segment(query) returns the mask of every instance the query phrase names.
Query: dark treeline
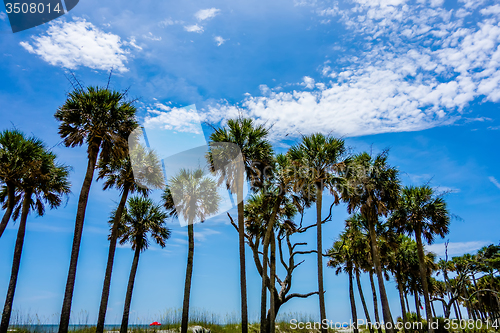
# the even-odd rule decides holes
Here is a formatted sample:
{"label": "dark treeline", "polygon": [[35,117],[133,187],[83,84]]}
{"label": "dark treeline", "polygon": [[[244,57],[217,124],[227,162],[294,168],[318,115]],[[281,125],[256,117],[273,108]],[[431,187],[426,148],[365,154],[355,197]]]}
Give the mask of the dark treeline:
{"label": "dark treeline", "polygon": [[[103,189],[117,188],[120,192],[119,203],[109,216],[109,248],[96,331],[103,333],[117,242],[131,244],[134,255],[127,288],[120,332],[127,332],[134,282],[141,254],[153,242],[164,248],[171,234],[165,223],[170,217],[187,221],[188,237],[188,253],[182,310],[181,333],[188,331],[191,282],[195,262],[194,223],[218,213],[221,200],[217,191],[218,186],[226,186],[237,198],[237,216],[227,215],[238,234],[240,263],[241,332],[249,332],[247,304],[245,245],[251,249],[253,264],[261,277],[260,332],[275,332],[278,312],[288,300],[318,296],[320,320],[327,320],[322,264],[348,274],[350,301],[353,321],[359,317],[355,300],[355,288],[361,299],[364,314],[367,321],[384,322],[386,332],[393,332],[395,321],[436,321],[436,306],[441,306],[446,319],[453,313],[457,319],[491,320],[499,317],[500,267],[500,246],[490,245],[475,253],[436,261],[436,255],[425,250],[425,244],[432,244],[436,237],[445,238],[449,231],[451,215],[442,194],[437,193],[428,185],[403,187],[400,180],[400,171],[388,161],[388,150],[377,154],[351,153],[343,139],[319,133],[301,137],[286,153],[275,153],[269,139],[271,128],[242,117],[231,119],[222,127],[215,127],[209,138],[209,149],[206,159],[209,177],[204,169],[183,169],[165,184],[160,159],[151,151],[142,146],[134,131],[139,128],[135,107],[123,92],[97,87],[76,87],[55,114],[65,147],[87,146],[88,165],[79,194],[70,263],[59,325],[59,333],[68,332],[81,238],[89,194],[94,178],[103,182]],[[60,206],[70,192],[69,167],[58,162],[55,154],[39,139],[25,136],[21,131],[7,129],[0,133],[0,198],[4,211],[0,227],[0,238],[10,220],[20,220],[16,242],[11,275],[1,320],[0,333],[7,333],[13,304],[27,221],[29,214],[44,215],[46,205],[52,209]],[[303,294],[291,292],[293,274],[310,255],[315,255],[317,289]],[[323,249],[322,225],[335,219],[331,208],[343,204],[351,217],[345,221],[345,228],[331,248]],[[397,310],[390,308],[385,283],[392,277],[396,282],[400,298],[401,318],[394,317]],[[311,249],[301,239],[302,234],[316,231],[316,245]],[[364,292],[360,282],[360,274],[368,274],[372,290]],[[156,203],[147,197],[154,188],[162,191],[161,202]],[[222,143],[231,143],[241,155],[216,148]],[[243,198],[244,183],[250,184],[250,196]],[[321,214],[328,194],[329,215]],[[310,220],[303,215],[309,209],[315,212],[315,218]],[[234,167],[236,155],[241,156],[241,168]],[[409,296],[413,297],[415,313],[411,311]],[[367,302],[373,302],[373,314],[368,309]],[[224,168],[218,168],[215,161],[223,162]]]}

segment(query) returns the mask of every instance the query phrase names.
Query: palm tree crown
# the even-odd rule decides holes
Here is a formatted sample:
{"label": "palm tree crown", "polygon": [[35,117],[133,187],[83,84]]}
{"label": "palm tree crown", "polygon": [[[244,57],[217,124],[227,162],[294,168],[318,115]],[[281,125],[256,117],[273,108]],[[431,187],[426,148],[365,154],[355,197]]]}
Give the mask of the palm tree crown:
{"label": "palm tree crown", "polygon": [[420,229],[428,244],[432,244],[436,235],[442,238],[449,232],[450,217],[446,203],[442,197],[436,197],[432,188],[427,185],[418,187],[410,186],[403,188],[398,206],[392,215],[391,220],[400,227],[401,231],[405,231],[409,234],[415,233],[416,229]]}
{"label": "palm tree crown", "polygon": [[80,146],[85,143],[89,146],[89,150],[102,148],[101,157],[106,160],[112,154],[123,156],[123,152],[119,148],[123,149],[126,145],[126,140],[129,135],[137,125],[134,118],[136,110],[132,103],[125,101],[125,93],[110,90],[98,87],[89,87],[70,92],[66,101],[55,113],[55,118],[61,123],[59,127],[59,133],[63,140],[64,144],[68,147]]}
{"label": "palm tree crown", "polygon": [[165,242],[170,236],[171,232],[164,224],[168,216],[163,210],[161,206],[155,203],[149,198],[137,197],[133,197],[128,200],[128,205],[122,217],[122,227],[119,234],[120,240],[120,244],[130,243],[133,250],[138,249],[142,251],[146,250],[150,244],[149,238],[153,238],[154,242],[164,248]]}

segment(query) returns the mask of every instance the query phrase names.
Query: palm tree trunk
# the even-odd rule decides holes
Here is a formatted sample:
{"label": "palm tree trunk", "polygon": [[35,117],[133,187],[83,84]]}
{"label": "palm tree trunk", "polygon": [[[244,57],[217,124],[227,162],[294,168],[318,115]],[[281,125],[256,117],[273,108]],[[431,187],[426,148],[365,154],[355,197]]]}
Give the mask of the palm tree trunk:
{"label": "palm tree trunk", "polygon": [[11,275],[6,298],[1,321],[0,328],[0,333],[7,333],[11,315],[14,297],[17,281],[21,259],[26,227],[27,218],[29,211],[32,191],[25,192],[25,194],[23,202],[22,213],[15,246]]}
{"label": "palm tree trunk", "polygon": [[[321,324],[326,319],[326,313],[324,296],[323,275],[323,263],[322,240],[322,220],[321,216],[322,206],[322,198],[323,184],[320,182],[316,184],[317,199],[316,202],[317,224],[317,245],[318,279],[319,303],[320,310],[320,314]],[[327,333],[327,330],[321,325],[321,333]]]}
{"label": "palm tree trunk", "polygon": [[[472,318],[475,322],[477,319],[474,309],[473,309],[469,300],[466,301],[466,302],[468,314],[469,319],[470,319],[472,315]],[[464,292],[467,299],[469,299],[469,294],[467,288],[468,287],[464,287]]]}
{"label": "palm tree trunk", "polygon": [[189,245],[186,272],[184,291],[183,308],[181,326],[181,333],[187,333],[189,321],[189,308],[190,294],[192,275],[193,268],[194,246],[194,227],[192,221],[188,225],[188,233]]}
{"label": "palm tree trunk", "polygon": [[271,241],[271,251],[270,264],[271,262],[270,279],[271,288],[270,295],[270,303],[269,324],[268,331],[271,333],[275,333],[275,320],[276,314],[275,310],[276,296],[275,291],[274,293],[276,282],[276,242],[274,232],[272,232]]}
{"label": "palm tree trunk", "polygon": [[406,290],[404,294],[405,300],[407,311],[411,313],[411,309],[410,308],[408,299],[407,294]]}
{"label": "palm tree trunk", "polygon": [[396,275],[397,281],[398,290],[400,299],[400,303],[402,311],[402,316],[403,328],[406,322],[406,316],[407,318],[406,312],[403,288],[400,276],[400,275],[399,271]]}
{"label": "palm tree trunk", "polygon": [[414,296],[416,310],[417,318],[418,321],[421,321],[422,317],[421,319],[420,305],[418,293],[415,288],[414,292],[415,298]]}
{"label": "palm tree trunk", "polygon": [[422,240],[421,235],[421,231],[418,226],[415,230],[415,238],[416,238],[419,261],[421,282],[422,283],[424,300],[426,313],[426,317],[428,324],[429,333],[434,333],[434,329],[433,329],[431,324],[433,319],[430,304],[429,292],[427,276],[427,268],[425,262],[425,256],[423,248]]}
{"label": "palm tree trunk", "polygon": [[86,209],[90,189],[97,160],[100,144],[100,142],[94,142],[89,149],[87,170],[81,190],[78,203],[77,210],[71,256],[70,263],[61,314],[58,333],[67,333],[68,331],[74,287],[81,240]]}
{"label": "palm tree trunk", "polygon": [[[373,270],[370,270],[369,273],[370,282],[372,291],[374,307],[374,310],[375,322],[380,324],[380,320],[378,308],[378,303],[375,285],[373,275]],[[382,333],[382,329],[380,325],[378,325],[378,332],[381,333]]]}
{"label": "palm tree trunk", "polygon": [[358,290],[361,300],[366,318],[367,323],[369,330],[370,333],[374,333],[372,325],[368,325],[369,322],[371,322],[370,316],[364,296],[362,288],[360,281],[360,273],[358,269],[356,269],[356,280],[358,288]]}
{"label": "palm tree trunk", "polygon": [[359,331],[356,325],[357,325],[357,314],[355,302],[353,284],[353,275],[352,268],[348,268],[349,284],[349,292],[351,309],[352,317],[354,325],[354,333],[359,333]]}
{"label": "palm tree trunk", "polygon": [[140,252],[140,248],[137,246],[135,250],[134,257],[129,277],[126,296],[125,301],[120,333],[127,333],[128,327],[129,315],[131,303],[133,289],[139,260]]}
{"label": "palm tree trunk", "polygon": [[390,328],[386,326],[386,332],[393,333],[392,317],[390,311],[388,300],[385,288],[383,276],[382,269],[380,261],[375,229],[373,221],[370,216],[367,219],[368,223],[371,242],[372,255],[378,280],[379,289],[382,306],[384,322],[385,325],[390,325]]}
{"label": "palm tree trunk", "polygon": [[118,235],[118,230],[123,212],[127,199],[129,191],[129,187],[130,186],[126,185],[123,190],[120,202],[118,206],[114,216],[112,229],[110,237],[110,243],[104,282],[102,292],[100,305],[98,319],[96,329],[96,333],[103,333],[104,329],[105,320],[108,301],[109,297],[111,278]]}
{"label": "palm tree trunk", "polygon": [[246,282],[246,262],[245,258],[244,215],[244,202],[243,193],[244,177],[243,170],[240,170],[240,174],[238,176],[237,198],[238,204],[238,222],[239,244],[240,273],[240,283],[241,305],[242,333],[248,333],[247,293]]}
{"label": "palm tree trunk", "polygon": [[437,317],[433,301],[431,301],[431,305],[432,311],[434,317]]}
{"label": "palm tree trunk", "polygon": [[266,231],[263,242],[263,248],[262,271],[262,278],[261,301],[261,332],[268,332],[267,325],[266,311],[267,305],[267,284],[268,274],[267,276],[268,259],[269,245],[274,224],[283,196],[279,195],[273,208],[272,214],[266,227]]}
{"label": "palm tree trunk", "polygon": [[7,207],[1,222],[0,223],[0,239],[11,217],[13,210],[15,206],[15,187],[9,182],[6,183],[8,195],[7,198]]}

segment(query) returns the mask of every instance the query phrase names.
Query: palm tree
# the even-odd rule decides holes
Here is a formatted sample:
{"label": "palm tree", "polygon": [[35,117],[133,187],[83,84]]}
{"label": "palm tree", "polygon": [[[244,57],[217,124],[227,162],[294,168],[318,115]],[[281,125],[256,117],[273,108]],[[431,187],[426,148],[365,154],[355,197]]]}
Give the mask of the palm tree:
{"label": "palm tree", "polygon": [[26,227],[27,219],[30,210],[35,210],[38,216],[42,216],[45,211],[45,205],[49,205],[51,209],[59,206],[62,202],[63,197],[69,194],[70,190],[70,184],[68,180],[69,171],[69,167],[55,162],[56,155],[46,149],[41,142],[32,137],[31,142],[40,148],[37,154],[30,156],[32,163],[32,167],[24,171],[20,179],[21,186],[20,188],[22,199],[21,217],[16,242],[10,280],[0,326],[0,333],[6,333],[8,329],[20,265]]}
{"label": "palm tree", "polygon": [[68,329],[81,239],[88,197],[98,157],[105,161],[109,160],[112,156],[119,158],[125,155],[128,136],[137,125],[134,118],[136,109],[130,102],[125,101],[125,93],[97,87],[89,87],[85,89],[77,89],[69,93],[66,102],[55,112],[55,118],[60,122],[59,133],[64,143],[68,147],[87,145],[88,165],[80,193],[78,202],[71,256],[59,327],[59,333],[67,333]]}
{"label": "palm tree", "polygon": [[248,333],[248,316],[247,303],[246,280],[245,244],[244,221],[244,201],[243,194],[244,178],[243,171],[245,171],[247,176],[247,180],[251,180],[253,185],[259,184],[262,179],[258,179],[262,172],[269,163],[273,152],[272,147],[267,138],[270,130],[263,125],[256,125],[252,119],[240,117],[235,119],[230,119],[225,127],[216,129],[210,136],[210,143],[211,147],[210,160],[212,167],[214,159],[218,159],[220,156],[214,156],[214,152],[221,151],[213,148],[219,143],[231,143],[237,146],[241,152],[242,159],[246,170],[241,170],[241,168],[232,169],[233,174],[224,172],[223,176],[231,192],[237,194],[238,223],[239,243],[240,275],[241,308],[242,324],[242,333]]}
{"label": "palm tree", "polygon": [[16,129],[11,130],[5,130],[0,133],[0,182],[4,183],[5,188],[5,192],[2,196],[1,202],[4,203],[5,212],[0,223],[0,237],[1,237],[11,217],[18,199],[15,194],[16,190],[20,189],[22,175],[31,168],[36,166],[34,157],[42,153],[44,149],[43,145],[39,139],[32,137],[27,139],[24,134]]}
{"label": "palm tree", "polygon": [[[304,184],[312,184],[316,190],[316,206],[317,248],[318,276],[319,305],[321,322],[326,319],[326,313],[324,297],[323,278],[322,223],[321,211],[322,209],[322,194],[325,186],[330,188],[330,192],[334,195],[334,203],[338,204],[339,200],[335,190],[335,173],[342,164],[342,159],[345,153],[345,149],[344,140],[317,133],[309,136],[304,136],[299,144],[291,147],[288,153],[295,164],[299,169],[300,175],[303,179]],[[322,332],[327,332],[322,326]]]}
{"label": "palm tree", "polygon": [[[388,165],[387,160],[388,156],[386,151],[373,157],[366,153],[359,154],[350,160],[348,165],[343,174],[347,182],[342,192],[343,199],[347,204],[349,214],[359,209],[360,213],[366,220],[368,224],[372,257],[377,276],[382,306],[384,320],[385,324],[392,323],[392,319],[387,296],[384,284],[384,279],[377,240],[376,226],[379,216],[383,215],[386,216],[397,204],[400,187],[400,182],[398,178],[398,170]],[[389,333],[393,333],[392,324],[391,327],[385,327]]]}
{"label": "palm tree", "polygon": [[[276,242],[275,231],[284,238],[285,230],[283,226],[288,225],[301,206],[310,206],[308,198],[315,196],[301,192],[296,186],[296,176],[292,167],[289,155],[279,154],[275,156],[269,176],[264,180],[263,187],[260,191],[250,197],[245,206],[245,225],[249,236],[255,239],[254,244],[258,247],[261,240],[263,245],[262,258],[261,308],[261,332],[275,332],[275,318],[278,309],[276,305],[278,303],[275,296],[275,264],[269,262],[269,246],[275,247],[272,242]],[[267,313],[267,293],[268,289],[270,293],[270,309]],[[268,266],[271,272],[268,276]],[[272,256],[275,251],[270,251]]]}
{"label": "palm tree", "polygon": [[[148,189],[137,185],[136,180],[140,176],[140,184],[149,186],[147,188],[161,188],[163,184],[162,170],[159,161],[154,152],[147,152],[140,144],[136,143],[130,147],[127,157],[119,158],[111,157],[110,161],[99,160],[99,174],[98,179],[106,179],[103,189],[116,188],[120,190],[121,194],[121,199],[116,209],[112,215],[113,217],[107,263],[96,330],[97,333],[103,333],[110,288],[111,278],[120,222],[128,197],[130,193],[138,192],[144,196],[148,194]],[[133,170],[131,160],[132,159],[135,166]],[[137,170],[142,170],[142,174],[138,174]]]}
{"label": "palm tree", "polygon": [[[442,238],[449,232],[450,216],[443,197],[435,197],[433,189],[427,185],[418,187],[409,186],[402,190],[400,202],[392,217],[393,222],[409,235],[414,234],[417,245],[420,268],[420,277],[423,289],[423,293],[425,305],[427,322],[431,323],[433,317],[430,303],[428,282],[427,269],[425,258],[424,247],[422,241],[423,236],[428,244],[432,244],[436,234]],[[433,333],[433,327],[429,326],[430,333]]]}
{"label": "palm tree", "polygon": [[153,203],[152,199],[135,196],[128,199],[128,204],[122,216],[121,224],[119,232],[120,244],[130,243],[134,252],[134,256],[128,282],[120,333],[127,333],[129,314],[135,278],[138,266],[140,253],[148,248],[150,243],[149,236],[156,243],[162,247],[165,247],[165,242],[170,236],[170,230],[164,225],[168,215],[159,205]]}
{"label": "palm tree", "polygon": [[396,280],[402,312],[402,316],[403,326],[406,322],[407,316],[407,312],[411,312],[405,305],[405,290],[410,289],[410,283],[411,278],[418,269],[419,262],[418,261],[417,246],[415,241],[403,234],[399,234],[395,246],[389,254],[388,252],[389,270],[393,272]]}
{"label": "palm tree", "polygon": [[[349,291],[351,310],[353,323],[357,323],[357,315],[353,285],[355,265],[354,261],[355,259],[355,242],[354,235],[347,229],[339,235],[339,239],[334,243],[332,248],[328,250],[327,254],[332,258],[328,261],[327,266],[334,268],[336,268],[336,274],[337,276],[342,270],[348,274],[349,282]],[[354,332],[358,333],[359,331],[357,326],[354,326]]]}
{"label": "palm tree", "polygon": [[197,220],[202,221],[218,211],[221,198],[217,191],[217,182],[209,177],[205,176],[202,169],[191,170],[185,169],[181,169],[178,175],[170,179],[162,197],[163,197],[164,206],[169,210],[171,215],[180,216],[186,220],[188,227],[188,238],[189,244],[185,283],[181,329],[181,333],[186,333],[188,329],[189,315],[189,304],[193,266],[194,250],[194,229],[193,225]]}
{"label": "palm tree", "polygon": [[[370,252],[369,237],[367,234],[366,221],[364,221],[360,214],[355,214],[346,220],[346,231],[348,229],[351,240],[351,244],[353,247],[353,253],[354,269],[358,290],[367,322],[371,322],[369,313],[360,280],[360,275],[362,270],[371,270]],[[373,329],[372,325],[368,325],[369,333],[373,333]]]}

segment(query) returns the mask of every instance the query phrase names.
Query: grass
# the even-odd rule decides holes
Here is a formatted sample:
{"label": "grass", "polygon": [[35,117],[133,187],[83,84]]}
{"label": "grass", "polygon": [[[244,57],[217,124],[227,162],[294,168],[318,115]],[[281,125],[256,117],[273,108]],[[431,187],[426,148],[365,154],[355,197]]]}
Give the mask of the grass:
{"label": "grass", "polygon": [[[214,333],[241,333],[241,325],[239,315],[235,312],[223,315],[200,309],[193,308],[190,312],[190,322],[189,326],[201,326],[209,329]],[[169,309],[154,318],[136,318],[133,320],[136,324],[129,324],[129,332],[134,333],[159,333],[160,330],[174,330],[179,332],[182,314],[182,309]],[[11,329],[18,333],[56,333],[58,328],[56,324],[50,323],[56,323],[59,318],[58,314],[47,317],[42,317],[18,311],[13,311],[11,319]],[[318,320],[311,315],[298,312],[279,313],[276,322],[276,333],[295,333],[318,332],[317,330],[303,329],[292,329],[290,322],[293,319],[303,323],[311,323],[310,327],[313,327],[313,323]],[[90,321],[89,314],[86,310],[72,315],[72,320],[78,324],[70,326],[70,332],[75,333],[95,333],[95,327],[94,323]],[[259,333],[260,329],[260,323],[256,321],[249,324],[249,333]],[[474,330],[467,329],[463,330],[456,330],[456,332],[463,333],[487,333],[488,329]],[[155,328],[148,325],[151,321],[159,321],[162,325]],[[119,325],[107,325],[106,329],[115,331],[119,330]],[[440,329],[435,333],[448,333],[446,330]],[[444,328],[443,319],[441,318],[440,328]],[[360,333],[368,333],[368,330],[360,330]],[[336,332],[336,330],[329,330],[329,332]],[[493,331],[490,326],[489,332]],[[413,318],[408,318],[411,322]]]}

